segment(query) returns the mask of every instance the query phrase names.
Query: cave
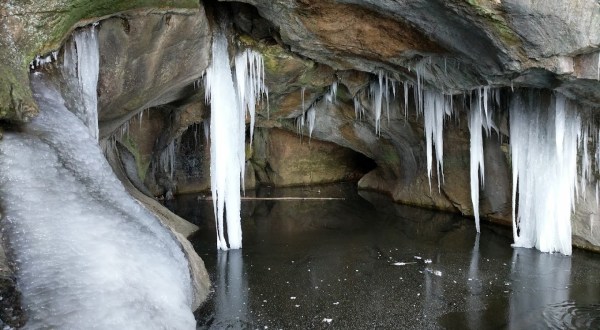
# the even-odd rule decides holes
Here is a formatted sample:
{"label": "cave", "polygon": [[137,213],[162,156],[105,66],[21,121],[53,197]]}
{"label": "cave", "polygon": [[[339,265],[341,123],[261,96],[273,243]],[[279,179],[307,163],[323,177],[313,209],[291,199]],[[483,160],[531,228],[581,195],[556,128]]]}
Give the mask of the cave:
{"label": "cave", "polygon": [[2,247],[0,255],[0,325],[16,328],[328,328],[594,328],[600,326],[599,278],[600,215],[600,2],[593,0],[557,0],[530,3],[517,0],[383,1],[360,0],[128,1],[100,0],[92,4],[71,0],[36,3],[8,0],[0,6],[0,222]]}

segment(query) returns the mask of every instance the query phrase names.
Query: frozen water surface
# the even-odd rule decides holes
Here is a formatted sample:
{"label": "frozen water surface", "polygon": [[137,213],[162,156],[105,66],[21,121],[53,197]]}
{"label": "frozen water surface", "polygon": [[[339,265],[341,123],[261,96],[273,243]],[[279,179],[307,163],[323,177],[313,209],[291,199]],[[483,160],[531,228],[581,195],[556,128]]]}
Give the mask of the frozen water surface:
{"label": "frozen water surface", "polygon": [[483,222],[478,237],[472,219],[394,204],[387,197],[372,193],[357,192],[350,185],[258,191],[259,196],[346,197],[343,201],[255,201],[242,203],[242,222],[245,235],[243,251],[215,252],[211,202],[197,201],[194,195],[180,197],[170,206],[187,218],[196,221],[203,228],[194,245],[204,259],[215,284],[215,295],[197,315],[199,329],[241,328],[306,329],[329,327],[339,329],[475,329],[498,328],[528,329],[547,328],[600,328],[600,256],[577,250],[570,256],[542,253],[536,250],[511,247],[512,235],[510,228],[491,226]]}

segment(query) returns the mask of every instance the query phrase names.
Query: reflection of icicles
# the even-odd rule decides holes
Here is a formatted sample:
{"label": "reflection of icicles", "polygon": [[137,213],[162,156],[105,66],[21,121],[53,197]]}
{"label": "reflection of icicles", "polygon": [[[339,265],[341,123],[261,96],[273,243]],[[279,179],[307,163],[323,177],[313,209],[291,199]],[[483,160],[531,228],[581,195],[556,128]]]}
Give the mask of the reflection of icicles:
{"label": "reflection of icicles", "polygon": [[[477,233],[471,256],[468,273],[468,287],[469,293],[467,296],[467,303],[469,310],[478,310],[483,305],[481,297],[482,289],[479,266],[480,254],[480,234]],[[468,322],[469,328],[473,329],[482,328],[482,320],[481,313],[468,313]]]}
{"label": "reflection of icicles", "polygon": [[255,109],[256,105],[260,100],[261,96],[267,94],[267,89],[264,83],[264,65],[262,55],[254,50],[246,49],[245,51],[237,55],[235,59],[236,84],[239,104],[244,115],[247,110],[250,116],[250,140],[252,141],[253,137],[255,118]]}
{"label": "reflection of icicles", "polygon": [[67,75],[73,76],[76,74],[78,81],[77,91],[81,96],[81,108],[77,107],[76,114],[89,129],[92,136],[97,139],[99,138],[98,125],[97,102],[97,87],[99,71],[99,52],[96,28],[93,26],[78,30],[74,35],[74,42],[67,46],[64,55],[63,69]]}
{"label": "reflection of icicles", "polygon": [[431,184],[433,149],[435,145],[437,166],[438,190],[443,180],[443,129],[444,117],[446,113],[450,113],[449,105],[442,93],[434,91],[426,90],[423,92],[424,98],[424,119],[426,143],[427,165],[427,170],[430,188],[431,190]]}
{"label": "reflection of icicles", "polygon": [[249,304],[248,299],[248,281],[245,274],[242,251],[229,251],[225,252],[218,252],[217,259],[217,269],[215,282],[216,292],[214,300],[215,312],[214,318],[218,321],[227,320],[235,319],[245,321],[248,316],[248,308]]}
{"label": "reflection of icicles", "polygon": [[[581,124],[579,116],[572,113],[570,105],[562,95],[552,95],[552,101],[548,109],[542,107],[543,102],[539,94],[531,93],[516,93],[510,105],[510,123],[511,153],[513,173],[513,233],[516,247],[535,247],[544,252],[560,252],[566,255],[571,255],[571,228],[570,215],[574,203],[577,174],[577,137]],[[516,205],[519,205],[519,214],[515,214]],[[546,125],[550,121],[555,121],[555,125]],[[557,124],[556,121],[565,121]]]}

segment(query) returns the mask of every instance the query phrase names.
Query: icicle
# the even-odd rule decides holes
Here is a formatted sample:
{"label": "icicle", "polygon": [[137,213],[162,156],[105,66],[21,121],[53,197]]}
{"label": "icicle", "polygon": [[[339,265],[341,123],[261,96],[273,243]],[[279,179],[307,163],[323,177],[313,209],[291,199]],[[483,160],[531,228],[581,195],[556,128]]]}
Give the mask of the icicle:
{"label": "icicle", "polygon": [[403,85],[404,91],[404,113],[406,119],[408,115],[408,95],[409,97],[408,83],[405,82]]}
{"label": "icicle", "polygon": [[246,49],[245,51],[237,55],[235,59],[236,84],[238,97],[239,102],[243,113],[248,112],[250,116],[250,142],[252,142],[254,129],[255,117],[255,109],[256,105],[260,100],[262,95],[266,95],[268,92],[264,82],[264,63],[262,55],[254,50]]}
{"label": "icicle", "polygon": [[597,80],[600,81],[600,50],[598,53],[598,57],[597,72]]}
{"label": "icicle", "polygon": [[307,121],[309,132],[309,138],[311,138],[312,137],[312,133],[314,129],[316,116],[315,106],[313,105],[307,112]]}
{"label": "icicle", "polygon": [[358,119],[362,119],[362,118],[364,114],[364,109],[361,104],[359,99],[359,95],[358,94],[354,96],[353,101],[355,113],[355,118]]}
{"label": "icicle", "polygon": [[[212,62],[205,75],[206,94],[206,100],[211,103],[211,110],[210,129],[204,121],[206,135],[210,134],[211,148],[211,187],[213,198],[213,204],[217,226],[217,247],[222,250],[242,248],[242,239],[240,211],[241,207],[240,188],[244,190],[245,154],[245,115],[247,110],[250,116],[250,136],[252,142],[255,117],[256,103],[261,101],[262,95],[266,96],[268,109],[268,92],[264,82],[264,62],[260,53],[248,49],[237,55],[235,59],[235,76],[232,75],[227,49],[228,45],[223,31],[218,30],[213,37],[212,54]],[[228,239],[225,241],[225,208],[227,212],[226,220],[227,234]]]}
{"label": "icicle", "polygon": [[92,136],[97,140],[99,136],[98,125],[97,102],[97,87],[99,71],[99,49],[96,28],[93,26],[76,31],[74,35],[74,41],[66,49],[64,55],[63,69],[68,76],[77,76],[79,83],[77,87],[81,97],[82,106],[76,109],[76,114],[89,129]]}
{"label": "icicle", "polygon": [[[571,224],[570,217],[574,204],[575,192],[577,185],[577,150],[578,134],[582,128],[579,116],[573,114],[563,95],[552,95],[552,101],[548,109],[542,107],[543,102],[539,94],[531,92],[527,94],[516,93],[510,105],[510,123],[511,153],[513,173],[513,233],[516,247],[535,247],[544,252],[559,252],[567,255],[571,255]],[[515,207],[518,203],[519,211],[516,215]],[[553,121],[555,125],[547,125]]]}
{"label": "icicle", "polygon": [[[381,118],[381,114],[384,106],[385,106],[387,115],[389,121],[389,110],[391,99],[389,91],[390,87],[393,83],[389,77],[385,74],[383,70],[379,70],[377,73],[377,80],[371,82],[369,89],[372,100],[372,108],[374,112],[375,120],[375,128],[376,134],[380,134],[381,130],[381,126],[380,122]],[[395,94],[395,88],[394,91]]]}
{"label": "icicle", "polygon": [[208,120],[204,120],[203,123],[203,127],[205,138],[206,143],[209,143],[210,133],[210,121]]}
{"label": "icicle", "polygon": [[168,174],[171,181],[173,181],[175,169],[175,141],[171,141],[171,142],[161,153],[159,159],[159,165],[163,172]]}
{"label": "icicle", "polygon": [[325,99],[330,103],[335,103],[337,95],[337,89],[338,85],[337,81],[334,81],[330,87],[329,92],[325,95]]}
{"label": "icicle", "polygon": [[[470,132],[470,172],[471,198],[473,206],[473,211],[475,219],[476,230],[479,234],[480,231],[479,200],[480,179],[481,177],[481,185],[483,185],[484,179],[484,167],[483,144],[482,130],[483,122],[481,90],[479,90],[476,97],[472,100],[470,109],[468,125]],[[486,97],[483,101],[487,101]]]}
{"label": "icicle", "polygon": [[[243,143],[239,143],[244,139],[244,109],[240,106],[238,94],[235,89],[227,50],[228,46],[226,36],[222,31],[218,30],[213,37],[212,54],[212,62],[206,73],[206,96],[211,102],[211,125],[210,129],[211,145],[211,188],[216,222],[217,242],[217,248],[223,250],[241,248],[242,242],[240,211],[241,202],[240,198],[241,176],[245,150]],[[225,207],[227,211],[227,234],[229,242],[229,248],[225,236]]]}
{"label": "icicle", "polygon": [[424,115],[424,120],[426,143],[427,167],[430,189],[431,189],[432,160],[433,146],[435,145],[437,166],[438,188],[440,190],[440,180],[443,180],[443,129],[444,117],[447,111],[448,106],[443,93],[426,90],[423,93]]}

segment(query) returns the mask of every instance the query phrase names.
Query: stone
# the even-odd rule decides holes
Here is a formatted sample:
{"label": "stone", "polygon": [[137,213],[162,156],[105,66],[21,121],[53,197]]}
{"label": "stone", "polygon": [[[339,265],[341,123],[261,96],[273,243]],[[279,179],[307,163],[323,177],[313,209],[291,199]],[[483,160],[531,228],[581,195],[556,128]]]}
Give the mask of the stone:
{"label": "stone", "polygon": [[176,13],[166,12],[132,12],[102,21],[100,25],[98,34],[100,53],[100,71],[98,87],[99,95],[99,116],[100,134],[102,138],[109,136],[114,130],[140,111],[186,98],[197,93],[194,87],[208,66],[210,55],[211,32],[205,12],[202,8],[194,11]]}
{"label": "stone", "polygon": [[93,5],[86,1],[78,0],[53,0],[41,2],[13,0],[7,0],[0,4],[0,86],[0,119],[6,119],[16,121],[25,121],[37,114],[38,108],[33,99],[29,85],[29,64],[38,56],[47,56],[58,50],[73,29],[125,11],[143,8],[159,8],[165,11],[176,12],[180,10],[188,13],[199,8],[198,2],[191,0],[171,0],[167,1],[153,0],[120,1],[112,0],[103,0],[95,1]]}
{"label": "stone", "polygon": [[351,150],[335,144],[313,139],[279,129],[267,129],[256,130],[253,146],[256,151],[250,160],[254,166],[260,183],[271,186],[281,187],[286,186],[322,184],[343,181],[355,181],[364,174],[364,167],[361,168],[361,163],[365,163],[365,157]]}

